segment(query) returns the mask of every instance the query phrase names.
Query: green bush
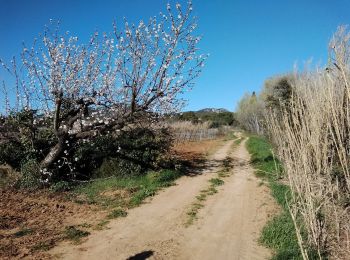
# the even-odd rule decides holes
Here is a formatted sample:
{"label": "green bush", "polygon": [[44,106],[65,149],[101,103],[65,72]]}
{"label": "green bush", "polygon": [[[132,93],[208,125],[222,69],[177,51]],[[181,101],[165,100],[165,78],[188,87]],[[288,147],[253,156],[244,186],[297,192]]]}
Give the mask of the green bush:
{"label": "green bush", "polygon": [[25,151],[23,145],[21,145],[21,143],[13,141],[14,142],[5,142],[0,144],[0,164],[7,164],[14,168],[15,169],[19,169],[25,157]]}
{"label": "green bush", "polygon": [[[100,152],[95,154],[93,159],[87,154],[84,159],[95,165],[89,167],[97,169],[93,173],[93,177],[124,176],[130,176],[143,175],[150,169],[156,169],[161,166],[163,157],[168,151],[171,146],[172,138],[167,129],[153,130],[145,128],[137,128],[130,131],[124,132],[116,138],[110,137],[106,143],[100,142],[103,146],[96,145],[94,148]],[[97,167],[99,159],[102,160],[101,165]],[[102,156],[98,158],[95,156]]]}
{"label": "green bush", "polygon": [[72,184],[66,181],[61,181],[57,182],[51,185],[50,190],[54,192],[68,191],[69,190],[72,188]]}
{"label": "green bush", "polygon": [[22,175],[19,181],[19,183],[20,187],[33,190],[39,188],[43,186],[43,180],[41,179],[40,168],[39,164],[34,160],[30,160],[28,161],[22,165],[21,169],[21,173]]}
{"label": "green bush", "polygon": [[115,176],[120,176],[122,177],[139,175],[143,174],[146,170],[139,164],[134,162],[119,158],[111,158],[104,160],[101,166],[94,171],[93,176],[93,177],[97,178]]}

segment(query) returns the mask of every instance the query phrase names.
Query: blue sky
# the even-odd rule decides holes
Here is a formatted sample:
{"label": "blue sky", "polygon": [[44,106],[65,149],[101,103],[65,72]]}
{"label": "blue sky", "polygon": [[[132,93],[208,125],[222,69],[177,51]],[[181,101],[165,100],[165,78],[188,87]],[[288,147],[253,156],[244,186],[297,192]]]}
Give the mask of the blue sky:
{"label": "blue sky", "polygon": [[[324,63],[327,59],[327,43],[339,24],[350,24],[350,1],[344,0],[257,0],[253,1],[245,0],[219,0],[213,1],[193,0],[194,8],[194,13],[199,19],[199,33],[203,35],[203,40],[200,47],[204,53],[211,53],[206,65],[192,92],[187,95],[188,105],[185,110],[195,110],[206,107],[221,107],[234,110],[237,102],[245,92],[258,91],[267,77],[292,70],[295,63],[302,67],[305,61],[312,58],[315,63]],[[175,1],[153,0],[97,0],[60,0],[0,0],[0,56],[6,60],[20,52],[22,40],[29,44],[42,30],[44,25],[48,23],[49,19],[60,19],[63,30],[67,30],[85,40],[96,29],[103,31],[110,31],[112,20],[121,21],[124,16],[130,21],[136,23],[141,19],[145,20],[165,10],[166,2],[175,3]]]}

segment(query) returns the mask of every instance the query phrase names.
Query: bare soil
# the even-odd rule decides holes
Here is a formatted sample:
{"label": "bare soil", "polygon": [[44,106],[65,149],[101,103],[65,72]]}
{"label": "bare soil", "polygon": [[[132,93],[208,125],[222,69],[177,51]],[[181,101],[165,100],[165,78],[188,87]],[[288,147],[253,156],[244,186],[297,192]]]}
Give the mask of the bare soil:
{"label": "bare soil", "polygon": [[[130,210],[127,217],[114,220],[108,225],[108,229],[93,233],[88,237],[87,241],[79,245],[73,245],[68,242],[64,242],[50,251],[53,257],[69,259],[167,259],[268,259],[272,252],[259,245],[257,241],[262,227],[275,211],[275,206],[267,188],[254,176],[254,171],[249,164],[249,155],[246,150],[243,141],[231,154],[233,142],[232,140],[224,143],[210,158],[204,170],[199,174],[181,177],[177,182],[177,184],[162,191],[151,200],[137,208]],[[187,228],[184,224],[188,217],[186,213],[201,191],[208,186],[208,180],[217,176],[217,172],[220,171],[222,160],[231,155],[236,162],[230,176],[224,179],[225,184],[218,188],[218,192],[204,202],[204,206],[199,213],[199,219]]]}
{"label": "bare soil", "polygon": [[31,259],[49,259],[52,257],[46,252],[58,242],[64,238],[63,231],[66,226],[86,223],[93,224],[105,213],[98,211],[96,207],[88,205],[81,205],[68,201],[64,194],[56,194],[46,191],[33,192],[21,190],[6,189],[0,191],[0,259],[20,259],[24,258]]}
{"label": "bare soil", "polygon": [[[64,231],[66,227],[75,225],[81,230],[85,230],[89,231],[104,228],[98,224],[105,222],[107,211],[102,210],[96,206],[84,204],[79,204],[73,201],[70,193],[53,193],[47,190],[33,191],[29,191],[5,188],[0,188],[0,259],[52,259],[52,255],[47,252],[52,248],[60,241],[65,240]],[[209,140],[186,143],[178,143],[174,148],[174,156],[178,157],[184,161],[188,161],[191,167],[200,168],[200,166],[205,160],[206,156],[214,151],[224,141],[220,140]],[[128,196],[125,190],[118,190],[105,192],[104,196]],[[11,170],[5,167],[0,167],[4,172],[0,172],[0,180],[4,179]]]}

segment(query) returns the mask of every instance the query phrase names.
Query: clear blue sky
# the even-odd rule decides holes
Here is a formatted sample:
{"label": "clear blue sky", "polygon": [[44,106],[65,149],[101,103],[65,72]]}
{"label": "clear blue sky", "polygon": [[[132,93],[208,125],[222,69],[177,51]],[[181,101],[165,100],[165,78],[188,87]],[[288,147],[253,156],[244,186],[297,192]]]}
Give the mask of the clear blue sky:
{"label": "clear blue sky", "polygon": [[[301,67],[306,60],[312,57],[315,62],[327,62],[327,44],[338,24],[350,24],[350,1],[344,0],[257,0],[253,1],[245,0],[217,0],[213,1],[193,0],[194,12],[199,18],[199,32],[204,37],[200,47],[203,51],[210,54],[207,64],[194,89],[187,97],[189,101],[186,110],[195,110],[206,107],[223,107],[233,111],[241,96],[248,91],[258,91],[267,77],[292,70],[296,61]],[[44,25],[48,23],[50,18],[61,20],[62,28],[69,31],[83,39],[88,37],[95,29],[102,31],[110,31],[113,19],[120,21],[124,17],[133,22],[153,16],[164,10],[168,1],[160,0],[60,0],[0,0],[0,57],[7,59],[20,52],[22,40],[29,44],[42,30]]]}

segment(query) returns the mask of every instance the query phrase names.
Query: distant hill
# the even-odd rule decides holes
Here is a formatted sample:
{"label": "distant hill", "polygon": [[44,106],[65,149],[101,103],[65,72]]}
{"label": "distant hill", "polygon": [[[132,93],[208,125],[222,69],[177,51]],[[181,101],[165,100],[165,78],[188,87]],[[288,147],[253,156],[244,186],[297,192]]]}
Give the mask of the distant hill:
{"label": "distant hill", "polygon": [[197,111],[195,112],[202,113],[218,113],[231,112],[226,109],[222,108],[205,108]]}
{"label": "distant hill", "polygon": [[211,122],[211,127],[219,127],[223,125],[235,125],[236,123],[235,116],[234,118],[234,113],[227,110],[228,109],[220,108],[206,108],[196,111],[188,111],[176,114],[177,115],[172,116],[169,120],[174,121],[190,121],[194,123],[205,122]]}

